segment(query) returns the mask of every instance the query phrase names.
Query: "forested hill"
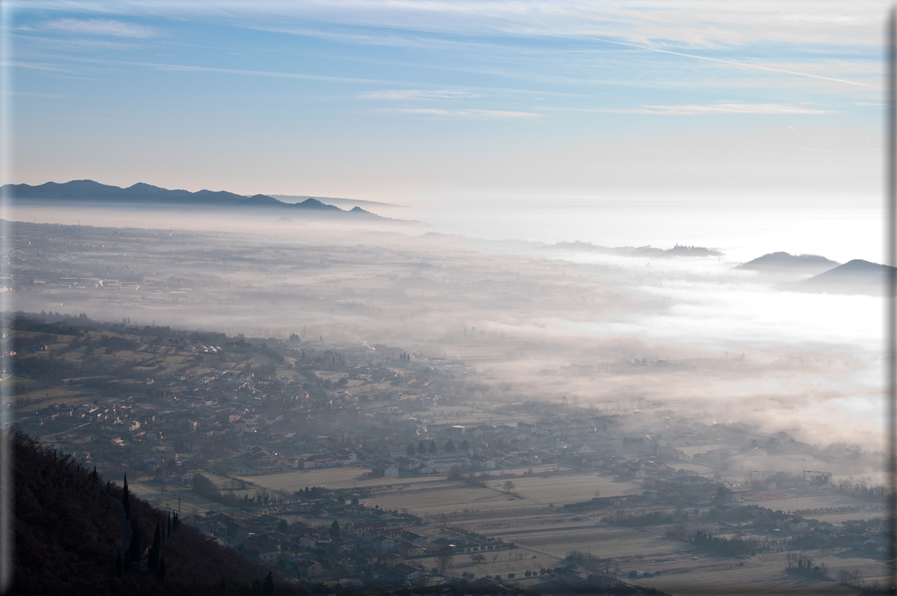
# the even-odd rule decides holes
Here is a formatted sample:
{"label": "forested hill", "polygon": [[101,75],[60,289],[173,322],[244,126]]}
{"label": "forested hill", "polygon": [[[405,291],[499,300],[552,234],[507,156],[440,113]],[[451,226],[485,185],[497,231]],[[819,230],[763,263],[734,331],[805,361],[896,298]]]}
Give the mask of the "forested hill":
{"label": "forested hill", "polygon": [[208,540],[194,529],[126,492],[126,487],[107,482],[75,461],[72,457],[43,446],[27,435],[18,432],[10,438],[14,453],[15,539],[15,572],[12,594],[192,594],[299,594],[303,592],[263,565]]}

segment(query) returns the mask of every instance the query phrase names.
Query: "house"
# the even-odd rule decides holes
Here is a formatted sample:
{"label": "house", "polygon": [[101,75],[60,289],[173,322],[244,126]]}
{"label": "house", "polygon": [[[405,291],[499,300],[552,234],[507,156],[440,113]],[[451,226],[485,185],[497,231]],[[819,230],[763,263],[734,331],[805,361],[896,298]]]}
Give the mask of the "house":
{"label": "house", "polygon": [[422,570],[403,563],[399,564],[386,570],[381,574],[380,578],[385,581],[397,584],[403,584],[406,586],[415,585],[419,585],[426,581],[426,573]]}
{"label": "house", "polygon": [[384,529],[388,528],[389,524],[384,521],[380,521],[378,522],[356,523],[349,526],[346,531],[348,535],[361,538],[370,539]]}
{"label": "house", "polygon": [[480,468],[485,469],[495,469],[496,463],[493,458],[489,458],[485,456],[480,455],[476,455],[470,458],[471,464]]}
{"label": "house", "polygon": [[382,535],[374,537],[373,542],[376,548],[383,551],[390,551],[394,549],[395,543],[393,539]]}
{"label": "house", "polygon": [[336,541],[333,543],[337,553],[340,554],[350,554],[355,552],[357,546],[355,541],[341,539]]}
{"label": "house", "polygon": [[426,537],[409,531],[405,531],[402,535],[403,539],[416,545],[423,547],[427,547],[428,542]]}
{"label": "house", "polygon": [[400,563],[391,568],[393,572],[401,575],[405,581],[416,584],[426,576],[425,571],[422,569],[414,567],[405,563]]}
{"label": "house", "polygon": [[311,560],[304,560],[296,562],[297,569],[300,576],[308,578],[319,577],[323,575],[323,567],[319,562]]}
{"label": "house", "polygon": [[277,562],[279,555],[279,548],[276,546],[256,546],[255,549],[258,553],[259,558],[264,564],[272,565]]}
{"label": "house", "polygon": [[406,557],[416,556],[420,556],[424,554],[426,549],[424,547],[416,545],[410,542],[404,541],[398,542],[397,550],[403,553]]}
{"label": "house", "polygon": [[231,520],[221,523],[226,529],[226,534],[234,538],[245,538],[250,534],[247,525],[243,522],[231,519]]}
{"label": "house", "polygon": [[296,548],[305,549],[313,549],[316,547],[317,543],[315,539],[307,535],[304,535],[298,538],[294,538],[291,544]]}

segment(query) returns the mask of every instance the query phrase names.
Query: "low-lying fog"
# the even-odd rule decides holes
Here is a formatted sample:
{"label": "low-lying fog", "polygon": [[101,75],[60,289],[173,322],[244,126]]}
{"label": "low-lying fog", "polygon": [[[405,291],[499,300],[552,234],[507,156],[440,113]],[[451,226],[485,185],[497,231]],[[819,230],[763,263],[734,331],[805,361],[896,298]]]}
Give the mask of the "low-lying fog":
{"label": "low-lying fog", "polygon": [[[80,209],[70,211],[18,207],[12,248],[17,310],[85,313],[95,319],[220,330],[230,334],[283,338],[298,332],[302,339],[391,345],[432,358],[461,359],[488,377],[495,399],[565,401],[612,412],[672,409],[713,421],[754,425],[766,432],[782,430],[813,444],[851,443],[878,450],[881,436],[882,298],[872,296],[785,291],[772,279],[733,267],[742,262],[729,256],[647,258],[552,249],[539,242],[481,240],[433,233],[420,225],[347,225],[278,220],[274,217],[219,216]],[[57,287],[62,277],[94,278],[136,282],[140,287],[120,290]],[[790,247],[772,246],[748,258]]]}

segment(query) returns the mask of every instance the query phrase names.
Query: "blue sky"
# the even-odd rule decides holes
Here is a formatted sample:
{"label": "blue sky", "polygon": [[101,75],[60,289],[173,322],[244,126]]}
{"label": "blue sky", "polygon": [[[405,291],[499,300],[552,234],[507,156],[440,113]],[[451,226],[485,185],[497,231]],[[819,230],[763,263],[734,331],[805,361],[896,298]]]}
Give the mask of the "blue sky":
{"label": "blue sky", "polygon": [[171,188],[231,190],[242,193],[309,194],[407,202],[450,196],[653,197],[780,201],[880,201],[881,41],[885,2],[615,2],[467,1],[225,2],[35,2],[17,4],[5,26],[14,52],[5,58],[14,84],[4,97],[14,102],[14,181],[33,184],[84,178],[125,186],[141,181]]}

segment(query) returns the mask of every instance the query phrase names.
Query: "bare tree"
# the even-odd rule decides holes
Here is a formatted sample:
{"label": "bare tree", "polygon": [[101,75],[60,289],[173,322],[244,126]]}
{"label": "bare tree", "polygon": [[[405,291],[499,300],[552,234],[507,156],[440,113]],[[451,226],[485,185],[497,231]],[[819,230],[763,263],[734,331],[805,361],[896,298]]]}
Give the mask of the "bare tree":
{"label": "bare tree", "polygon": [[438,553],[436,558],[437,562],[437,567],[440,574],[444,576],[451,572],[453,568],[454,554],[450,549],[443,549]]}
{"label": "bare tree", "polygon": [[503,487],[506,491],[509,494],[511,490],[513,490],[517,486],[510,480],[503,482]]}

